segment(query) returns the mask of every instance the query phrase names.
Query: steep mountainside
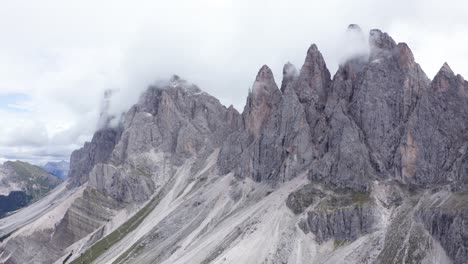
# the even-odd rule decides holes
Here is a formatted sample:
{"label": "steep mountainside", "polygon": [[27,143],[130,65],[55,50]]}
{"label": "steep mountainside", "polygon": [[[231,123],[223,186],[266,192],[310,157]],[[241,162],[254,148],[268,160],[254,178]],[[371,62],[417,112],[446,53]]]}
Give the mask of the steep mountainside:
{"label": "steep mountainside", "polygon": [[[379,30],[371,30],[369,36],[369,54],[357,54],[343,63],[332,77],[317,46],[312,44],[299,71],[290,62],[284,66],[282,84],[278,86],[268,65],[261,67],[249,92],[244,110],[241,114],[232,107],[226,108],[215,98],[175,75],[166,85],[150,86],[121,118],[117,126],[108,125],[96,132],[92,140],[72,154],[67,188],[50,194],[51,207],[32,207],[35,217],[22,222],[13,214],[0,223],[0,260],[9,263],[407,263],[465,263],[468,258],[468,83],[445,63],[433,80],[429,79],[416,62],[408,45],[394,41],[389,35]],[[351,25],[347,34],[363,34],[357,25]]]}
{"label": "steep mountainside", "polygon": [[14,211],[31,203],[43,197],[51,190],[57,186],[61,181],[60,179],[48,173],[39,167],[30,164],[25,162],[17,161],[16,162],[8,161],[0,166],[0,218],[10,211]]}

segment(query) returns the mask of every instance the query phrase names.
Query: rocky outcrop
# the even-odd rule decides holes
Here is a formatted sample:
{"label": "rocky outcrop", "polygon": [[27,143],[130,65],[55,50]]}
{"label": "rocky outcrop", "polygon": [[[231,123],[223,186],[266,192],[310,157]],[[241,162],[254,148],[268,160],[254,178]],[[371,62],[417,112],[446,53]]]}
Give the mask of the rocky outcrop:
{"label": "rocky outcrop", "polygon": [[336,240],[352,241],[367,233],[371,232],[375,221],[372,208],[370,207],[354,205],[350,207],[335,209],[331,211],[312,211],[308,213],[305,230],[310,230],[315,236],[318,242],[326,241],[332,238]]}
{"label": "rocky outcrop", "polygon": [[449,194],[445,194],[433,199],[429,199],[425,202],[424,206],[418,213],[418,217],[428,232],[441,243],[442,247],[446,250],[447,254],[452,257],[455,263],[464,263],[468,257],[468,246],[466,242],[468,241],[468,230],[467,226],[468,218],[468,197],[467,193],[461,193]]}
{"label": "rocky outcrop", "polygon": [[277,106],[281,99],[281,94],[276,84],[271,70],[268,66],[264,65],[259,71],[247,98],[247,103],[244,109],[243,115],[245,130],[246,128],[248,134],[255,139],[259,137],[263,127]]}
{"label": "rocky outcrop", "polygon": [[448,65],[444,64],[433,80],[428,91],[424,94],[409,121],[407,130],[400,148],[402,168],[401,175],[405,181],[421,185],[442,184],[454,181],[462,183],[467,179],[465,160],[468,137],[466,133],[468,126],[466,121],[468,117],[468,98],[466,94],[468,87],[467,82],[459,75],[455,75]]}
{"label": "rocky outcrop", "polygon": [[367,193],[337,193],[323,192],[316,189],[309,184],[294,192],[289,195],[286,203],[291,210],[295,213],[301,213],[306,208],[312,204],[314,204],[311,208],[307,209],[306,217],[299,224],[300,228],[306,233],[311,232],[315,235],[315,239],[320,243],[333,239],[337,241],[352,241],[374,230],[377,222],[377,211],[373,208],[374,204],[373,199]]}
{"label": "rocky outcrop", "polygon": [[306,185],[295,191],[289,194],[286,200],[286,205],[296,214],[302,213],[305,209],[313,204],[318,201],[326,195],[312,184],[306,184]]}

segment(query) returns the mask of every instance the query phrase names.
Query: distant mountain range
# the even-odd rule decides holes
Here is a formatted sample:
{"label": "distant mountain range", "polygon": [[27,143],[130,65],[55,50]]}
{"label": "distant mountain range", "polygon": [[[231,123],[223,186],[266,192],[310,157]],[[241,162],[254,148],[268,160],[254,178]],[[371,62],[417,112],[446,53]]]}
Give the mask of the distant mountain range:
{"label": "distant mountain range", "polygon": [[42,168],[51,174],[52,174],[58,177],[63,180],[67,179],[70,164],[68,163],[70,162],[65,161],[61,160],[63,161],[55,162],[49,162],[45,164]]}
{"label": "distant mountain range", "polygon": [[0,166],[0,217],[4,216],[6,213],[17,210],[29,204],[38,200],[46,195],[51,190],[63,181],[59,178],[49,173],[40,167],[21,161],[8,161]]}

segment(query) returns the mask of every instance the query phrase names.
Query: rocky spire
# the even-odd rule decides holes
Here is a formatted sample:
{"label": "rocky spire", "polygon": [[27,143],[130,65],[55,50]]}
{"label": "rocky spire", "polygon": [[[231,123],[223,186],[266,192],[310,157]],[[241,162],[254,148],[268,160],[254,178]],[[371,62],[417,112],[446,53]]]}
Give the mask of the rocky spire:
{"label": "rocky spire", "polygon": [[275,82],[273,74],[271,70],[267,65],[263,65],[260,69],[257,75],[254,83],[252,86],[252,93],[256,96],[264,94],[277,94],[278,92],[278,88]]}
{"label": "rocky spire", "polygon": [[302,103],[309,103],[313,101],[317,104],[325,103],[327,95],[327,91],[331,80],[330,74],[326,66],[326,64],[322,55],[315,44],[312,44],[308,50],[306,58],[304,64],[301,69],[299,74],[297,83],[293,86],[299,98]]}
{"label": "rocky spire", "polygon": [[397,59],[400,66],[405,69],[410,70],[410,69],[415,67],[416,65],[412,52],[406,43],[398,43],[397,48],[398,53],[397,54]]}
{"label": "rocky spire", "polygon": [[466,157],[460,158],[466,147],[468,136],[466,132],[468,128],[468,98],[466,94],[468,87],[462,76],[454,73],[447,63],[444,64],[432,81],[429,88],[419,102],[408,123],[407,132],[407,137],[411,138],[413,149],[417,150],[411,160],[403,159],[408,156],[406,146],[410,140],[406,140],[401,148],[403,156],[402,161],[403,167],[410,165],[415,168],[409,172],[402,170],[402,175],[406,181],[422,185],[446,183],[455,179],[467,179],[466,168],[468,161]]}
{"label": "rocky spire", "polygon": [[370,57],[371,61],[372,60],[382,57],[391,55],[391,51],[395,48],[397,44],[396,43],[387,33],[385,33],[378,29],[372,29],[369,34]]}
{"label": "rocky spire", "polygon": [[243,113],[245,126],[251,135],[258,136],[259,133],[264,121],[268,118],[273,107],[278,104],[281,99],[281,93],[276,84],[271,70],[267,65],[263,65],[257,75],[248,96],[246,105]]}
{"label": "rocky spire", "polygon": [[443,66],[440,69],[437,75],[436,74],[436,79],[439,75],[443,75],[449,77],[453,77],[455,75],[453,71],[450,66],[449,66],[447,62],[444,62]]}
{"label": "rocky spire", "polygon": [[[354,121],[349,125],[351,130],[355,124],[364,133],[366,140],[364,145],[372,154],[369,161],[378,176],[393,175],[395,140],[402,137],[403,127],[413,112],[419,100],[429,84],[428,78],[416,62],[410,49],[405,43],[396,44],[394,40],[387,34],[379,30],[371,30],[369,38],[370,56],[368,61],[350,61],[343,65],[335,76],[332,84],[333,90],[332,98],[344,99],[344,110],[345,116],[351,117]],[[337,116],[336,111],[332,106],[340,104],[327,103],[327,114]],[[346,157],[344,153],[341,157],[353,159],[355,157]],[[337,123],[336,127],[341,126]]]}
{"label": "rocky spire", "polygon": [[456,76],[446,61],[436,75],[433,80],[431,86],[433,91],[442,92],[446,92],[450,90],[457,92],[464,92],[464,79],[460,76]]}

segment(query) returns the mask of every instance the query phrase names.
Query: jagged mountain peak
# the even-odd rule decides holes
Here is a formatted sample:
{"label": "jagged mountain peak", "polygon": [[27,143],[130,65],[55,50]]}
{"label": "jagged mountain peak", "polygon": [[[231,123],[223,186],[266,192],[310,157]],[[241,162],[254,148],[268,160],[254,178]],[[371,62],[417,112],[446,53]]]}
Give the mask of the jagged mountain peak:
{"label": "jagged mountain peak", "polygon": [[244,118],[244,125],[252,136],[258,137],[264,122],[268,117],[281,99],[281,92],[276,83],[271,69],[267,65],[263,65],[259,70],[248,96],[246,105],[242,114]]}
{"label": "jagged mountain peak", "polygon": [[316,44],[311,44],[307,51],[307,54],[305,60],[304,65],[321,64],[323,60],[324,63],[324,61],[323,57]]}
{"label": "jagged mountain peak", "polygon": [[272,70],[266,65],[263,65],[258,72],[252,87],[251,91],[254,96],[254,97],[261,96],[264,94],[277,94],[279,90],[275,81]]}
{"label": "jagged mountain peak", "polygon": [[440,68],[439,73],[444,73],[450,75],[454,75],[454,73],[450,66],[449,66],[447,62],[444,62],[443,66]]}
{"label": "jagged mountain peak", "polygon": [[383,32],[379,29],[371,29],[369,35],[369,43],[371,47],[372,48],[376,48],[386,50],[391,50],[396,47],[397,44],[389,34],[385,32]]}
{"label": "jagged mountain peak", "polygon": [[315,44],[312,44],[308,50],[306,56],[305,61],[301,69],[294,88],[301,102],[309,102],[313,100],[317,102],[326,98],[331,78],[330,73],[327,67],[324,59],[321,53]]}
{"label": "jagged mountain peak", "polygon": [[456,75],[448,64],[449,63],[445,62],[433,79],[431,84],[432,90],[440,92],[444,92],[451,91],[463,97],[466,96],[466,91],[468,88],[466,82],[462,76],[458,74]]}
{"label": "jagged mountain peak", "polygon": [[256,77],[256,81],[265,82],[267,82],[275,79],[274,78],[272,71],[268,65],[263,65],[259,70]]}
{"label": "jagged mountain peak", "polygon": [[416,63],[413,54],[411,50],[407,44],[403,42],[404,43],[398,43],[397,46],[398,55],[397,53],[397,59],[399,63],[402,68],[409,69],[414,68]]}

